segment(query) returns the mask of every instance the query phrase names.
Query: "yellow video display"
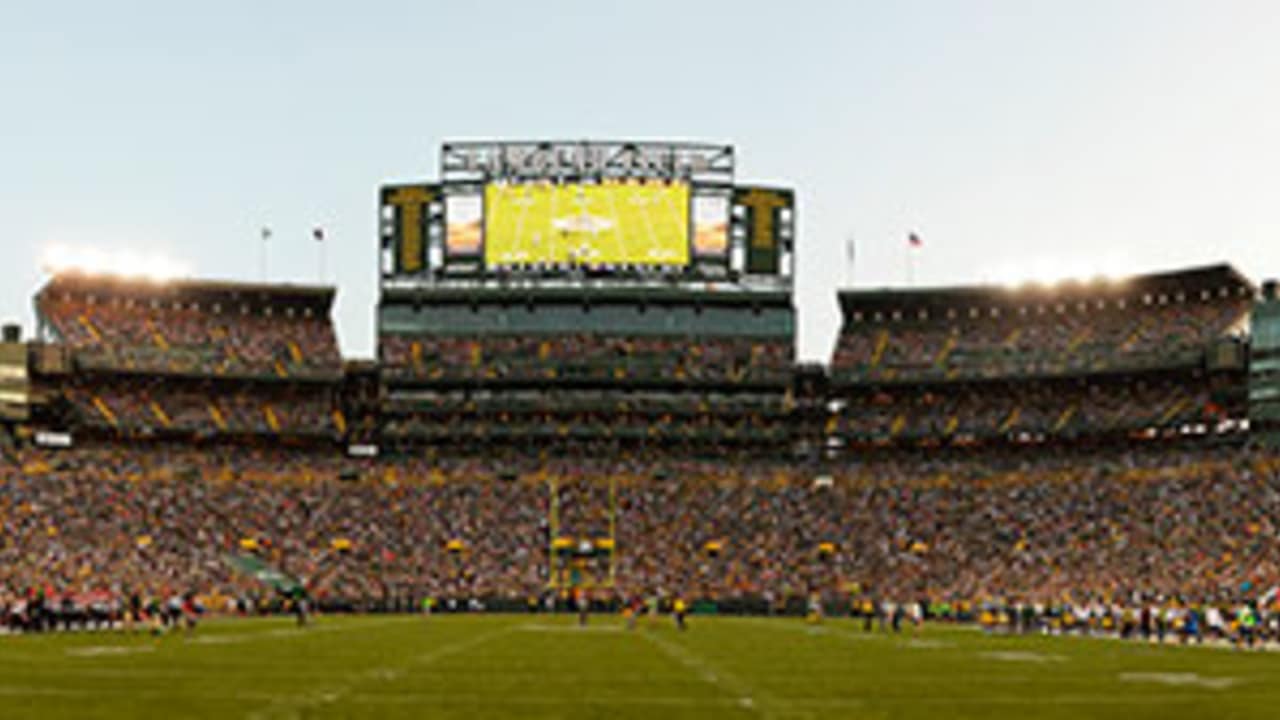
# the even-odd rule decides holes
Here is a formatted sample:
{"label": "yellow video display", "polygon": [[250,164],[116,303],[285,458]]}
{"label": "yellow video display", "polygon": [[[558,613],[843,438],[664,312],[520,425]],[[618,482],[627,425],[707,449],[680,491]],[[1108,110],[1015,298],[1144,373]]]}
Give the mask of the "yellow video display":
{"label": "yellow video display", "polygon": [[485,264],[490,265],[548,263],[552,264],[685,265],[689,263],[689,186],[685,183],[618,181],[595,184],[554,184],[548,183],[490,184],[485,190]]}

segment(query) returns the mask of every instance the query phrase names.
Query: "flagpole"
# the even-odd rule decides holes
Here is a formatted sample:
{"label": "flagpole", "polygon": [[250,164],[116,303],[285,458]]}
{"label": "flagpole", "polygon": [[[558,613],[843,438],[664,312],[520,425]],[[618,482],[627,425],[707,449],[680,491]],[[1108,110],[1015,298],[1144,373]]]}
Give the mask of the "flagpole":
{"label": "flagpole", "polygon": [[312,233],[313,241],[320,245],[317,249],[317,262],[318,284],[324,285],[326,273],[326,259],[327,252],[326,233],[323,226],[318,225],[313,228]]}
{"label": "flagpole", "polygon": [[853,236],[851,233],[846,240],[846,249],[844,269],[844,287],[852,287],[854,273],[856,269],[856,244]]}
{"label": "flagpole", "polygon": [[916,253],[922,248],[922,243],[918,235],[915,231],[910,231],[907,236],[906,253],[906,273],[908,286],[913,286],[915,283],[915,269]]}
{"label": "flagpole", "polygon": [[268,248],[271,232],[269,228],[263,227],[260,232],[260,281],[265,284],[268,280]]}

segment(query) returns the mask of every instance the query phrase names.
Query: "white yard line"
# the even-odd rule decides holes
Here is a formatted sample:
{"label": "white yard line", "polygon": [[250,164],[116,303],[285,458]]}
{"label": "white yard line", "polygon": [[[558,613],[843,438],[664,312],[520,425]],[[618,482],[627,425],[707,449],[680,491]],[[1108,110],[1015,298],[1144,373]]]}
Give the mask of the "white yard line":
{"label": "white yard line", "polygon": [[787,703],[760,692],[748,684],[728,673],[714,668],[705,660],[682,645],[667,640],[652,632],[642,632],[638,635],[644,638],[669,657],[693,672],[705,682],[716,687],[732,697],[737,706],[765,717],[774,717],[777,713],[769,711],[757,705],[756,698],[763,700],[765,705],[784,711],[790,710]]}
{"label": "white yard line", "polygon": [[397,666],[387,665],[372,668],[356,675],[353,681],[337,685],[331,689],[302,698],[289,697],[283,702],[274,702],[269,707],[247,714],[251,720],[280,717],[294,717],[305,714],[316,707],[335,703],[351,695],[361,683],[394,681],[401,678],[412,669],[430,664],[452,655],[466,652],[507,634],[514,632],[515,628],[509,626],[437,647],[412,657],[408,661]]}
{"label": "white yard line", "polygon": [[68,648],[65,653],[67,656],[74,657],[94,658],[99,657],[111,657],[154,652],[156,648],[152,645],[93,645]]}

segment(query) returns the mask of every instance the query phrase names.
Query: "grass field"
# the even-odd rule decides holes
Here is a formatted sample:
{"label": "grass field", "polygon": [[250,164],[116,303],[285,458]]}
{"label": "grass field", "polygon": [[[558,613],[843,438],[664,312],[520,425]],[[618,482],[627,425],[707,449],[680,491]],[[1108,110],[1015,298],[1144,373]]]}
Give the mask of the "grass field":
{"label": "grass field", "polygon": [[650,183],[642,184],[533,184],[489,185],[485,192],[485,259],[488,264],[585,262],[609,264],[686,265],[689,257],[689,187],[683,183]]}
{"label": "grass field", "polygon": [[179,635],[158,638],[99,633],[0,637],[0,717],[81,718],[167,717],[230,718],[458,717],[671,718],[691,717],[866,718],[1212,718],[1275,717],[1280,704],[1280,654],[1141,645],[1100,639],[987,636],[967,628],[930,627],[915,635],[864,634],[847,620],[831,620],[815,628],[796,620],[694,618],[690,631],[680,634],[666,623],[628,633],[616,618],[598,616],[586,630],[575,627],[570,618],[546,616],[326,617],[299,631],[286,619],[210,621],[190,639]]}

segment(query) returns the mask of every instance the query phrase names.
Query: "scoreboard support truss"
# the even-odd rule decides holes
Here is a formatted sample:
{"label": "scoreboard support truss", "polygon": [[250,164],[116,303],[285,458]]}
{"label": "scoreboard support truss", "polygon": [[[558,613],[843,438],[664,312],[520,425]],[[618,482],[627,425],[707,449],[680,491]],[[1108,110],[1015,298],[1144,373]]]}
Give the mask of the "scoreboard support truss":
{"label": "scoreboard support truss", "polygon": [[641,179],[681,181],[697,184],[731,186],[734,178],[734,150],[731,145],[644,141],[585,141],[472,141],[443,143],[440,155],[440,178],[443,183],[484,183],[510,181],[521,182],[535,181],[572,182],[611,179]]}

